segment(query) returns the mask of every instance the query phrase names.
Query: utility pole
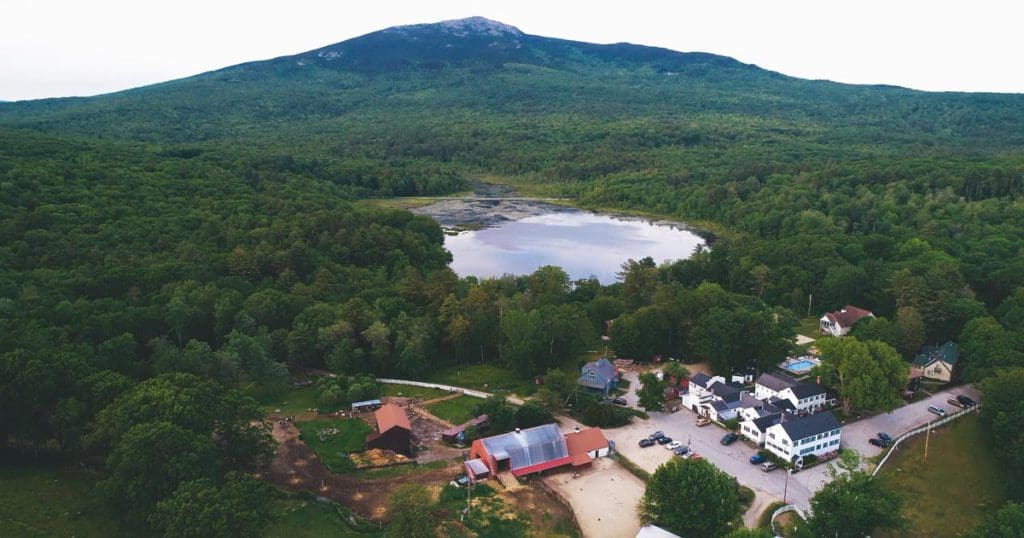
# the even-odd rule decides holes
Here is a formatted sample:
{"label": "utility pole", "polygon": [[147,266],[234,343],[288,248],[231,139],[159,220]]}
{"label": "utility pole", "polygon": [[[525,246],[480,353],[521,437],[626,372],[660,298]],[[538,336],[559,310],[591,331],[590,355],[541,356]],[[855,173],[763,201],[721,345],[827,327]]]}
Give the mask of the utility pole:
{"label": "utility pole", "polygon": [[783,502],[785,505],[787,501],[788,489],[788,483],[791,472],[787,468],[786,473],[786,478],[784,488],[784,497]]}
{"label": "utility pole", "polygon": [[926,442],[924,454],[924,461],[927,461],[928,450],[930,437],[930,433],[932,422],[933,421],[929,421],[927,425],[926,434]]}
{"label": "utility pole", "polygon": [[808,299],[808,303],[807,316],[805,317],[810,317],[811,315],[812,298],[812,294],[810,293],[809,292]]}

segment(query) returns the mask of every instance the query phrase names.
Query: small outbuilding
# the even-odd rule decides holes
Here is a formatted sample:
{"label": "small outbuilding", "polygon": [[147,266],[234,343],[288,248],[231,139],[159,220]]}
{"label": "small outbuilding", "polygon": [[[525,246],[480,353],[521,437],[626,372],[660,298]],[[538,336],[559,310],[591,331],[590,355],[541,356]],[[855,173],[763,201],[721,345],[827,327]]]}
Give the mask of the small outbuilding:
{"label": "small outbuilding", "polygon": [[608,456],[611,449],[610,444],[599,428],[590,428],[582,430],[578,428],[573,432],[564,435],[569,454],[572,459],[572,466],[577,467],[589,464],[596,458]]}
{"label": "small outbuilding", "polygon": [[353,402],[351,405],[353,413],[357,413],[376,410],[381,408],[382,404],[381,400],[377,399],[372,399],[374,400],[369,400],[357,402]]}
{"label": "small outbuilding", "polygon": [[375,411],[375,416],[379,432],[367,435],[366,442],[368,448],[377,448],[391,451],[411,457],[411,425],[404,409],[394,404],[388,404]]}

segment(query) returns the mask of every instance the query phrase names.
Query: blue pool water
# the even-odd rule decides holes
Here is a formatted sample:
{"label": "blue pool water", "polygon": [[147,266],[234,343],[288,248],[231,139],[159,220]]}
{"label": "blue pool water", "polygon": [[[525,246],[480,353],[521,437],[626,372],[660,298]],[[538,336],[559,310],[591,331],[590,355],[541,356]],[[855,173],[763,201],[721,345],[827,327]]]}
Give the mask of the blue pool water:
{"label": "blue pool water", "polygon": [[812,361],[806,360],[803,360],[786,365],[784,368],[790,371],[795,372],[801,372],[808,371],[816,365]]}

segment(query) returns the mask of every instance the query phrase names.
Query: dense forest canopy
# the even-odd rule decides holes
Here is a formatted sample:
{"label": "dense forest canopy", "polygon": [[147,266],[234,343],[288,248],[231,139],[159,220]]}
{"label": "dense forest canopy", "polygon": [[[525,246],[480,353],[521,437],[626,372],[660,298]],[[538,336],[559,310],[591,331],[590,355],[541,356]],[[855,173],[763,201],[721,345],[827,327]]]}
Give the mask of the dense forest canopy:
{"label": "dense forest canopy", "polygon": [[[0,445],[26,452],[53,452],[87,459],[107,456],[110,487],[144,483],[122,466],[151,439],[174,444],[211,467],[168,470],[184,485],[146,492],[140,523],[173,530],[175,502],[220,491],[256,495],[235,473],[253,468],[266,447],[244,424],[258,414],[249,397],[281,390],[288,381],[287,367],[417,377],[440,365],[493,361],[525,377],[540,374],[587,349],[611,324],[615,352],[638,359],[666,353],[710,360],[717,370],[767,369],[789,351],[797,319],[849,303],[874,310],[881,319],[856,327],[858,338],[884,341],[908,359],[923,345],[962,337],[966,372],[975,380],[1024,361],[1024,198],[1024,96],[926,92],[795,79],[722,57],[626,45],[594,45],[526,35],[512,28],[477,22],[391,29],[300,55],[236,66],[176,81],[97,97],[0,104]],[[439,225],[426,218],[362,203],[364,198],[440,194],[465,190],[479,177],[516,184],[528,192],[574,197],[579,205],[635,211],[702,223],[717,235],[712,250],[658,268],[650,259],[624,261],[621,283],[571,282],[559,267],[482,282],[453,274]],[[191,405],[228,410],[234,421],[194,423],[180,416],[121,417],[130,402],[171,398],[177,387],[190,387]],[[209,440],[227,431],[243,439],[241,457]]]}

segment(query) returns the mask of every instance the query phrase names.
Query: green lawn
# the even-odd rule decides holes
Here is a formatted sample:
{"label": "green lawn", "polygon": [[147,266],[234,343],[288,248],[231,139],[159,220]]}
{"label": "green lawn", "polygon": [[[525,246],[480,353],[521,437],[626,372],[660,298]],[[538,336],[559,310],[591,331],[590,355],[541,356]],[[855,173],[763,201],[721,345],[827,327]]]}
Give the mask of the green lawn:
{"label": "green lawn", "polygon": [[382,390],[382,396],[416,398],[427,400],[448,395],[449,393],[443,390],[413,386],[388,384],[381,384]]}
{"label": "green lawn", "polygon": [[814,317],[810,318],[803,318],[795,328],[797,334],[817,339],[819,336],[819,327],[820,317]]}
{"label": "green lawn", "polygon": [[280,409],[282,414],[289,415],[301,413],[318,406],[315,400],[316,394],[312,387],[302,387],[304,388],[291,389],[276,395],[270,396],[259,399],[259,402],[265,412],[270,413]]}
{"label": "green lawn", "polygon": [[376,537],[384,534],[376,532],[360,532],[351,528],[346,522],[336,506],[332,504],[295,500],[288,500],[276,503],[274,509],[278,511],[279,518],[265,530],[267,538],[316,538],[329,536],[342,538],[365,537]]}
{"label": "green lawn", "polygon": [[95,495],[94,489],[96,476],[75,471],[45,467],[24,466],[18,468],[0,467],[0,536],[37,537],[62,536],[75,536],[81,538],[119,536],[133,536],[118,525],[114,519],[104,511],[101,502]]}
{"label": "green lawn", "polygon": [[496,393],[515,393],[521,395],[528,395],[533,393],[536,389],[532,379],[522,379],[510,370],[491,364],[470,365],[446,368],[433,372],[425,381]]}
{"label": "green lawn", "polygon": [[435,403],[427,406],[427,410],[438,417],[457,425],[461,424],[473,418],[474,418],[473,410],[484,401],[480,399],[468,396],[461,396],[456,398]]}
{"label": "green lawn", "polygon": [[[314,451],[324,464],[334,472],[338,473],[351,471],[355,468],[346,453],[360,451],[366,448],[365,437],[373,431],[369,425],[361,420],[355,419],[325,420],[304,421],[296,423],[301,432],[301,439]],[[317,434],[321,429],[338,428],[338,433],[321,441]]]}
{"label": "green lawn", "polygon": [[904,512],[911,522],[910,536],[951,536],[962,535],[976,526],[982,518],[1002,505],[1006,498],[1002,485],[999,466],[976,416],[972,414],[934,431],[928,443],[928,460],[924,459],[925,436],[920,435],[902,444],[878,475],[879,479],[904,497]]}

